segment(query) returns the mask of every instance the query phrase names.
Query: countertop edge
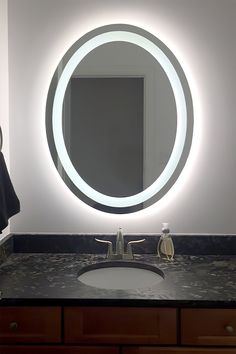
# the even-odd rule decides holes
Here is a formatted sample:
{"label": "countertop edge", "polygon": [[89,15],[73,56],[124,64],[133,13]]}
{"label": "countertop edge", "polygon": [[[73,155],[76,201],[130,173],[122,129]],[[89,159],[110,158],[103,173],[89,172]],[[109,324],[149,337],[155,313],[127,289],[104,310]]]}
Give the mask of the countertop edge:
{"label": "countertop edge", "polygon": [[0,307],[13,306],[53,306],[79,306],[110,307],[108,306],[117,307],[149,307],[182,308],[227,308],[231,309],[236,308],[236,300],[229,301],[199,300],[174,300],[132,299],[80,299],[66,298],[62,299],[54,298],[47,299],[37,298],[12,298],[4,299],[4,298],[0,300]]}

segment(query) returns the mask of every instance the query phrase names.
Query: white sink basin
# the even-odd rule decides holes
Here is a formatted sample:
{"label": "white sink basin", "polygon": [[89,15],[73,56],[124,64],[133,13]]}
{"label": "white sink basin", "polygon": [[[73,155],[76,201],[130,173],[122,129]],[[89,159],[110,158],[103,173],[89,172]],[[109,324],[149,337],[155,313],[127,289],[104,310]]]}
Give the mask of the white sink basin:
{"label": "white sink basin", "polygon": [[156,285],[161,282],[165,278],[163,272],[159,269],[155,267],[150,265],[137,262],[117,261],[112,262],[104,262],[89,266],[82,269],[78,276],[78,280],[87,285],[92,286],[97,288],[110,289],[119,289],[124,290],[145,288],[150,287]]}

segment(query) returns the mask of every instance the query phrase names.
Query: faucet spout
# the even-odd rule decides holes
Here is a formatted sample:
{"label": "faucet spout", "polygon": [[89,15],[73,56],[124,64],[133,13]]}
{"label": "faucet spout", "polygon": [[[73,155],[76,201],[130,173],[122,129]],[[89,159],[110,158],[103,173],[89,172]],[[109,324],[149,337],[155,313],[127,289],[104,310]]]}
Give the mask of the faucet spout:
{"label": "faucet spout", "polygon": [[119,228],[116,237],[116,245],[115,252],[113,252],[112,241],[102,240],[95,238],[96,241],[107,244],[108,246],[107,258],[111,260],[130,260],[134,259],[133,253],[132,250],[132,245],[135,244],[145,241],[145,239],[129,241],[127,245],[127,252],[125,252],[124,248],[124,238],[123,233],[121,228]]}
{"label": "faucet spout", "polygon": [[124,253],[124,240],[123,233],[121,228],[120,227],[117,233],[116,244],[116,255],[122,255],[123,257]]}

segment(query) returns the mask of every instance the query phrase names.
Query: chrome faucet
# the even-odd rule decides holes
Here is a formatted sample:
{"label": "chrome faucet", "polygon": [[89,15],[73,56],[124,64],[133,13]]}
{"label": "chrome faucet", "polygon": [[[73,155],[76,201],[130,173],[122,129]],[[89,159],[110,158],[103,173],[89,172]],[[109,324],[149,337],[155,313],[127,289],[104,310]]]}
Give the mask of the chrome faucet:
{"label": "chrome faucet", "polygon": [[117,233],[116,240],[116,252],[115,252],[117,256],[121,256],[121,258],[124,254],[124,238],[123,233],[121,228],[120,227]]}
{"label": "chrome faucet", "polygon": [[108,246],[107,258],[111,260],[119,260],[121,259],[130,260],[134,258],[132,250],[132,244],[140,243],[144,241],[145,241],[145,239],[129,241],[127,244],[127,252],[124,251],[124,238],[123,233],[121,228],[119,228],[119,229],[116,236],[116,245],[115,254],[113,251],[113,245],[111,241],[108,241],[95,238],[96,241],[107,244]]}

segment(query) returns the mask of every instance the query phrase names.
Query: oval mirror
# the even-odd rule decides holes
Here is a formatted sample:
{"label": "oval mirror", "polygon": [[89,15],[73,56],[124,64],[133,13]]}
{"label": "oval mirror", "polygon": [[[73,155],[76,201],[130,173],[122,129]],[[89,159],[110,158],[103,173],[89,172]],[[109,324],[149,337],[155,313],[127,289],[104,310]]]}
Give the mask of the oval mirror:
{"label": "oval mirror", "polygon": [[147,207],[156,202],[166,194],[179,176],[186,162],[191,146],[193,130],[193,108],[191,94],[188,83],[182,68],[172,52],[159,39],[142,29],[128,25],[109,25],[97,29],[80,38],[66,53],[56,69],[49,90],[46,111],[46,125],[49,148],[56,168],[70,190],[90,206],[106,212],[115,213],[130,213]]}

